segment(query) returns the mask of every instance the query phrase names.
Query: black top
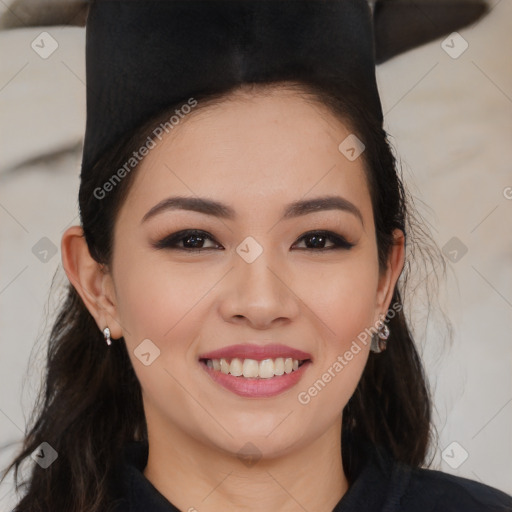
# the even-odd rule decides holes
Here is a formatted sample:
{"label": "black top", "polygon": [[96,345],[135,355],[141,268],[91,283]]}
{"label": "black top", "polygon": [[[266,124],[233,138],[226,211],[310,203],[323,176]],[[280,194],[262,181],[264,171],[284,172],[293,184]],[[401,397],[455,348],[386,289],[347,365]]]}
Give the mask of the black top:
{"label": "black top", "polygon": [[[387,454],[381,455],[374,454],[332,512],[495,512],[512,511],[512,496],[490,486],[468,479],[429,469],[410,467],[392,460]],[[147,463],[148,451],[148,442],[141,441],[128,444],[116,470],[116,476],[113,482],[113,493],[120,501],[113,512],[181,512],[158,491],[142,473]]]}

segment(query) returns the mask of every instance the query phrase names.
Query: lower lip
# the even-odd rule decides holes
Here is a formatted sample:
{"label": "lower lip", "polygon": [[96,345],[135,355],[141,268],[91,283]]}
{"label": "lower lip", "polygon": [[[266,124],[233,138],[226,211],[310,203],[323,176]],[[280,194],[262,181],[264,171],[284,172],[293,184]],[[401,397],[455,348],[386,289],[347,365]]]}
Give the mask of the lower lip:
{"label": "lower lip", "polygon": [[291,388],[299,382],[307,368],[311,363],[311,361],[307,361],[296,370],[290,373],[266,379],[258,378],[253,378],[237,377],[230,374],[225,374],[220,371],[209,368],[204,362],[200,362],[201,365],[213,380],[230,391],[242,397],[259,398],[273,397]]}

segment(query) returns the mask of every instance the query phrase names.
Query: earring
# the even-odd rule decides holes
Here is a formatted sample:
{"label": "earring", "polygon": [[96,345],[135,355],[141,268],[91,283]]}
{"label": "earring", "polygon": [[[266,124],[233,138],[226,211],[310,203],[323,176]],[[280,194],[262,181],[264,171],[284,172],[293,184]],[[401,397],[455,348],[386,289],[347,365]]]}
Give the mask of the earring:
{"label": "earring", "polygon": [[389,338],[390,332],[389,327],[383,322],[377,333],[372,335],[371,344],[370,350],[376,353],[382,352],[382,351],[386,350],[387,346],[387,339]]}
{"label": "earring", "polygon": [[111,338],[110,337],[110,329],[107,327],[105,327],[103,331],[103,333],[106,343],[110,346],[112,342]]}

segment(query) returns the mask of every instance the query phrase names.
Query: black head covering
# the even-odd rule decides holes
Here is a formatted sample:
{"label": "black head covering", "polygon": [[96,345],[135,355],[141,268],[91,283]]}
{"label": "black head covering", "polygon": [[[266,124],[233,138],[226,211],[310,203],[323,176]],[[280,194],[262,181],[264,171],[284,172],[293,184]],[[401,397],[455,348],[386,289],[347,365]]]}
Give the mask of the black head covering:
{"label": "black head covering", "polygon": [[210,93],[229,89],[243,83],[276,81],[301,78],[308,83],[327,77],[338,90],[357,96],[378,122],[382,124],[382,110],[375,77],[375,58],[371,10],[366,0],[95,0],[90,7],[86,28],[87,119],[81,173],[86,173],[106,150],[146,121],[171,105]]}

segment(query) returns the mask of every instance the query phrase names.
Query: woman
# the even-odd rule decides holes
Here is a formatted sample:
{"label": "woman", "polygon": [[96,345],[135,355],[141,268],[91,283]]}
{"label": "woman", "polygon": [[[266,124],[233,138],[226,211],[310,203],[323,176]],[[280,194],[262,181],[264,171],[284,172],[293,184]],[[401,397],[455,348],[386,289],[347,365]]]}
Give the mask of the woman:
{"label": "woman", "polygon": [[87,120],[79,197],[81,225],[68,228],[62,238],[62,262],[71,285],[51,334],[46,384],[38,415],[14,464],[18,467],[29,455],[37,462],[17,511],[261,511],[493,511],[512,510],[512,497],[487,485],[424,468],[431,440],[431,401],[426,380],[403,309],[399,281],[407,260],[410,214],[382,123],[382,112],[376,84],[370,13],[365,0],[153,2],[93,2],[87,22]]}

